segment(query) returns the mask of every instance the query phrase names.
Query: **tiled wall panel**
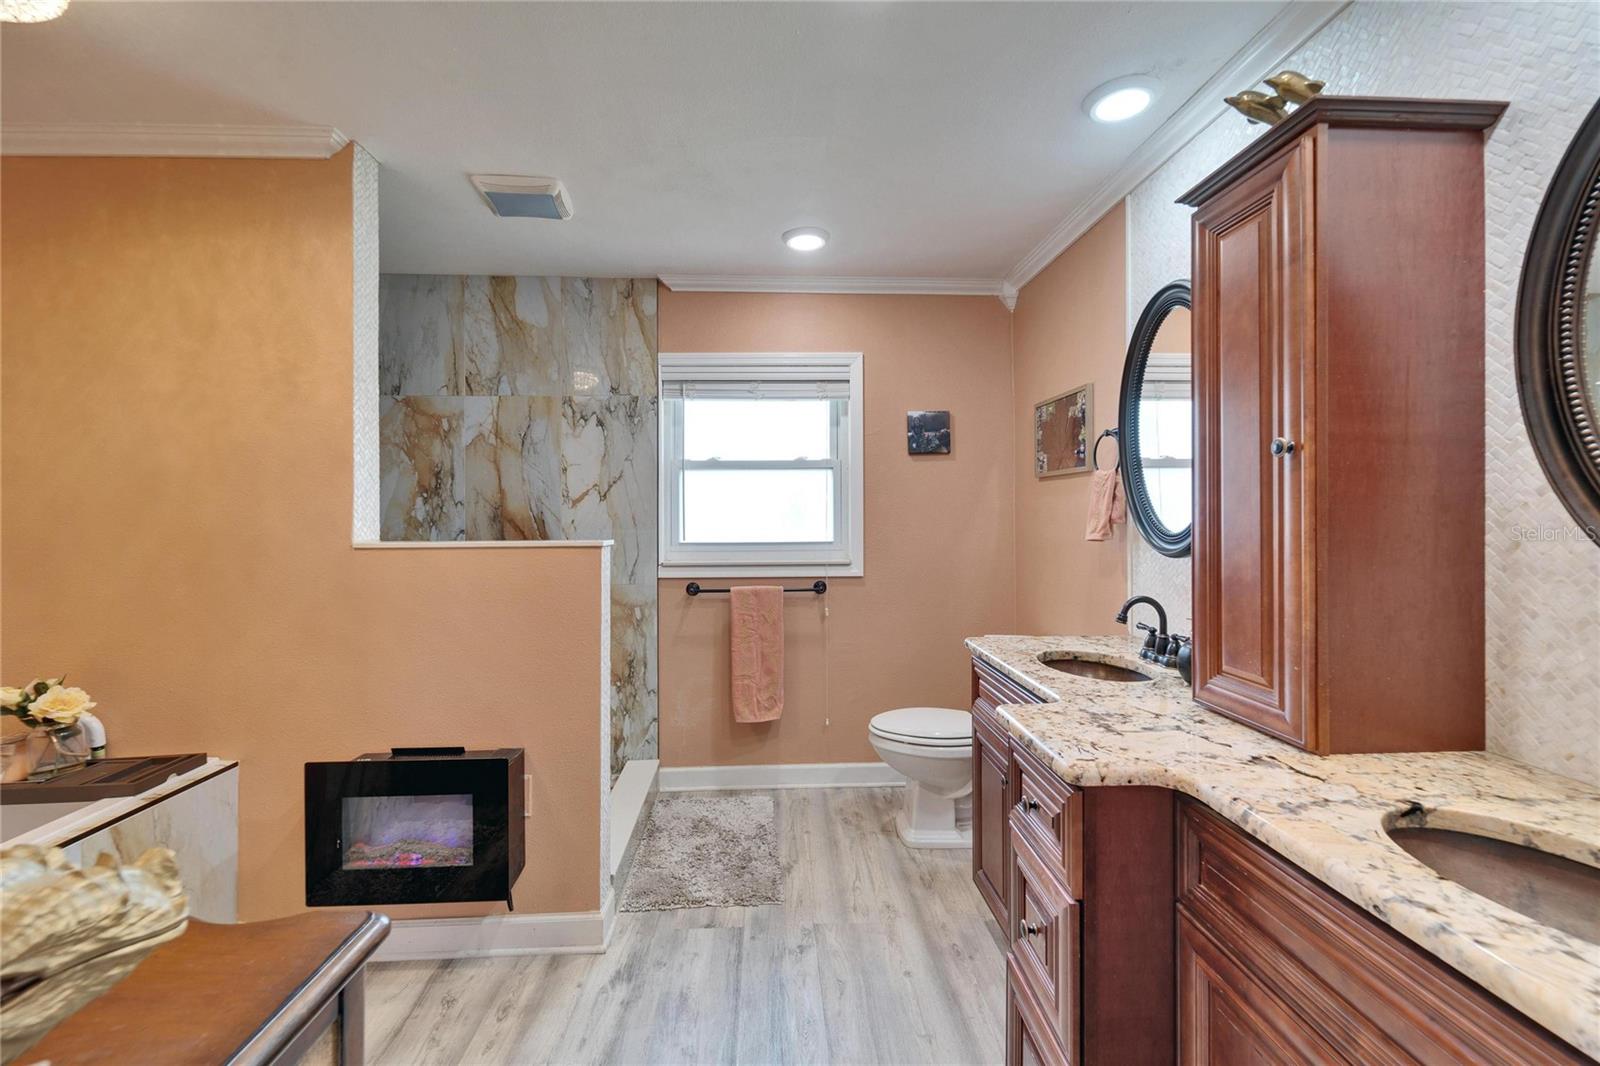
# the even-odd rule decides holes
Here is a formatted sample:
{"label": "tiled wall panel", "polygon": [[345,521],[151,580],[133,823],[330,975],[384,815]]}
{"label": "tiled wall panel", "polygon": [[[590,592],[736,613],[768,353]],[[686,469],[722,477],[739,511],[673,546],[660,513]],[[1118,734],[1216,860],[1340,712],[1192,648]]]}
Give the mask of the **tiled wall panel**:
{"label": "tiled wall panel", "polygon": [[383,275],[379,375],[382,537],[386,540],[612,539],[610,603],[613,773],[631,758],[654,758],[657,748],[656,588],[657,400],[656,282],[652,279]]}

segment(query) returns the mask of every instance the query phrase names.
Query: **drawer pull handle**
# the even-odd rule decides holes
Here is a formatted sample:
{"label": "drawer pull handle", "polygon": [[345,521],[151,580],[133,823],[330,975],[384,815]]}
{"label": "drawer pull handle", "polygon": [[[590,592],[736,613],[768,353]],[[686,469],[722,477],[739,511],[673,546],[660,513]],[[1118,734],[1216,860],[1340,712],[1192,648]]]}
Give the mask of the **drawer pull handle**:
{"label": "drawer pull handle", "polygon": [[1019,921],[1019,937],[1024,938],[1036,936],[1041,931],[1039,925],[1030,925],[1024,918]]}
{"label": "drawer pull handle", "polygon": [[1036,812],[1040,809],[1040,805],[1037,800],[1030,797],[1024,797],[1022,804],[1024,810],[1028,812]]}

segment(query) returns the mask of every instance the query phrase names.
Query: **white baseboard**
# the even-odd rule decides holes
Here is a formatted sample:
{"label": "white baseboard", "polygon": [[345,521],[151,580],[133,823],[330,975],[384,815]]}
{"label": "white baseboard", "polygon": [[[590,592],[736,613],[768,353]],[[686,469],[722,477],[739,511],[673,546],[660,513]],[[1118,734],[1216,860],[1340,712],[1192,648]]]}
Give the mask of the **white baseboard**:
{"label": "white baseboard", "polygon": [[714,790],[758,790],[795,788],[903,786],[905,778],[881,762],[862,763],[785,764],[691,767],[662,767],[659,772],[659,789],[664,792]]}
{"label": "white baseboard", "polygon": [[634,759],[627,762],[611,790],[610,869],[612,877],[616,876],[635,837],[642,828],[645,814],[657,790],[659,761]]}
{"label": "white baseboard", "polygon": [[541,954],[602,953],[606,949],[615,908],[608,911],[523,915],[515,914],[459,918],[394,920],[388,938],[378,947],[373,960],[380,962]]}

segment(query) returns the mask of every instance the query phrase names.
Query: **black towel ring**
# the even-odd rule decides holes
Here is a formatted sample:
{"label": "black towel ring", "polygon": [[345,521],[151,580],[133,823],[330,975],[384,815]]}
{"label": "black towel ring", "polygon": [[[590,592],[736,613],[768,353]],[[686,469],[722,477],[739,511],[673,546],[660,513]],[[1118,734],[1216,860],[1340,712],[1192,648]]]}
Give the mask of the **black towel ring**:
{"label": "black towel ring", "polygon": [[1100,443],[1108,437],[1118,441],[1120,433],[1116,427],[1104,429],[1097,439],[1093,448],[1092,459],[1092,463],[1093,469],[1098,470],[1098,448]]}

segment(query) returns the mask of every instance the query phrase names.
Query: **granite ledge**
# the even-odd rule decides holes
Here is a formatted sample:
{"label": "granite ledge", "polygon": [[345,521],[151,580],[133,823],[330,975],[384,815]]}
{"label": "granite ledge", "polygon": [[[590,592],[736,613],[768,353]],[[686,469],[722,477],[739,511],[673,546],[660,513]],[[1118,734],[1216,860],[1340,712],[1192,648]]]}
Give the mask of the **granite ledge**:
{"label": "granite ledge", "polygon": [[[1600,947],[1541,924],[1445,879],[1400,849],[1384,832],[1391,820],[1415,804],[1434,824],[1494,835],[1600,867],[1600,790],[1490,753],[1467,752],[1313,756],[1198,706],[1175,671],[1139,662],[1136,643],[1121,637],[983,636],[965,642],[971,653],[1047,702],[999,708],[1007,729],[1071,785],[1149,785],[1174,789],[1198,800],[1452,968],[1590,1055],[1600,1057]],[[1083,652],[1155,675],[1150,682],[1109,682],[1060,674],[1038,660],[1053,652]]]}
{"label": "granite ledge", "polygon": [[181,774],[175,774],[142,792],[130,796],[112,797],[85,802],[53,804],[49,806],[71,808],[66,812],[24,832],[18,833],[4,841],[6,846],[29,844],[41,846],[62,847],[105,829],[174,795],[239,766],[235,760],[210,755],[203,764]]}

